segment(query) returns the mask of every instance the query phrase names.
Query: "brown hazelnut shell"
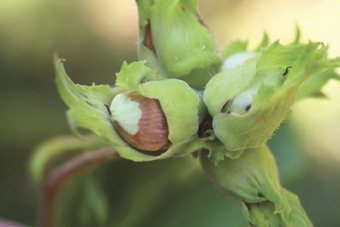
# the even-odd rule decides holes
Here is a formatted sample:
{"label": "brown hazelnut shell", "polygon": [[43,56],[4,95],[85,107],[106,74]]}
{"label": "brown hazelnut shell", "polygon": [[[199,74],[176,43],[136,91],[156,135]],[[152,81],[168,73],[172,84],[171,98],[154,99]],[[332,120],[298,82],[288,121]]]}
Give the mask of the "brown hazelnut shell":
{"label": "brown hazelnut shell", "polygon": [[142,115],[138,123],[139,130],[135,135],[131,135],[125,131],[118,121],[113,120],[113,124],[125,141],[135,148],[145,151],[156,151],[163,150],[169,147],[171,144],[170,140],[168,139],[169,133],[168,125],[166,117],[159,102],[159,100],[151,98],[146,97],[141,95],[138,92],[132,91],[123,94],[129,97],[134,101],[139,103],[139,107],[142,112]]}

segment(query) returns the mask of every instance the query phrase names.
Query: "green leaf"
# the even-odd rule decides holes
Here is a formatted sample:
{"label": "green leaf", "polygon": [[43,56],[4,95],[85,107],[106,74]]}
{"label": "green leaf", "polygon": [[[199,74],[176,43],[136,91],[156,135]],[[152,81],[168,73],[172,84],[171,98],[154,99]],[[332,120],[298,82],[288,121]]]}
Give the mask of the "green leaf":
{"label": "green leaf", "polygon": [[246,149],[238,159],[234,159],[226,158],[215,166],[213,162],[208,158],[206,152],[201,152],[200,157],[202,166],[215,185],[225,194],[247,203],[257,203],[269,200],[275,204],[275,213],[282,211],[286,205],[281,195],[281,187],[279,182],[277,169],[274,157],[265,145],[255,149]]}
{"label": "green leaf", "polygon": [[320,73],[328,69],[337,68],[340,64],[340,59],[326,59],[327,47],[323,46],[319,47],[320,43],[314,43],[284,46],[276,42],[266,48],[261,50],[261,55],[249,59],[239,66],[232,68],[217,75],[210,80],[204,93],[204,99],[210,113],[213,117],[213,125],[217,138],[221,140],[228,150],[232,151],[241,150],[248,148],[254,148],[260,146],[268,140],[288,114],[298,88],[301,83],[313,75]]}

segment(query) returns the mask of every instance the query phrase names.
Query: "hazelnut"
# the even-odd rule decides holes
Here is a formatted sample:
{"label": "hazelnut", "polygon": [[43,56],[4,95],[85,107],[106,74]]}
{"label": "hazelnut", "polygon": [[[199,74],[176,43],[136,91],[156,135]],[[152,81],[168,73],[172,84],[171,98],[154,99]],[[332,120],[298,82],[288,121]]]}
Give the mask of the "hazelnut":
{"label": "hazelnut", "polygon": [[159,99],[149,98],[141,95],[135,91],[118,94],[113,100],[110,107],[112,115],[113,124],[125,141],[135,148],[145,151],[155,151],[164,150],[172,144],[168,138],[169,134],[167,119],[158,100]]}

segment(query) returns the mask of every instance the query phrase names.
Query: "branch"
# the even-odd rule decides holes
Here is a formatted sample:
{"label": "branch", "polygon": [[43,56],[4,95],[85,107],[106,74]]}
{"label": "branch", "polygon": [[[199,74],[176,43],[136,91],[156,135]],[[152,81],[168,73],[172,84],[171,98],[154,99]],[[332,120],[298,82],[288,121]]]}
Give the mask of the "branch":
{"label": "branch", "polygon": [[120,157],[118,153],[115,149],[111,147],[107,147],[99,150],[91,151],[86,152],[78,156],[62,165],[47,173],[45,184],[43,190],[43,197],[41,211],[41,227],[53,227],[54,218],[55,202],[58,195],[61,191],[65,185],[70,179],[79,175],[85,172],[93,169],[103,163],[116,159]]}

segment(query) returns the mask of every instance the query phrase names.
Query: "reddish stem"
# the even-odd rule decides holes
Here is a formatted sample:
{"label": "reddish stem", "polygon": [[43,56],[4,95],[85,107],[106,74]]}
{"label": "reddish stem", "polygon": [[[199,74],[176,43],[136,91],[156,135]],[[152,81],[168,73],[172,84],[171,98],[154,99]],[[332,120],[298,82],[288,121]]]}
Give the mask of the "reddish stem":
{"label": "reddish stem", "polygon": [[94,168],[103,163],[104,163],[120,157],[118,153],[113,147],[109,147],[98,150],[86,152],[70,160],[64,164],[48,172],[43,190],[43,194],[41,212],[41,227],[53,227],[56,202],[56,199],[59,193],[70,179],[79,175]]}

